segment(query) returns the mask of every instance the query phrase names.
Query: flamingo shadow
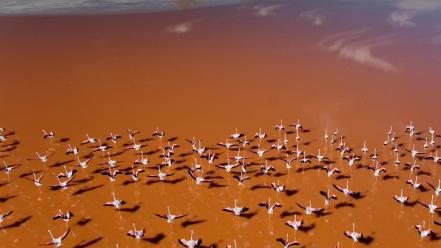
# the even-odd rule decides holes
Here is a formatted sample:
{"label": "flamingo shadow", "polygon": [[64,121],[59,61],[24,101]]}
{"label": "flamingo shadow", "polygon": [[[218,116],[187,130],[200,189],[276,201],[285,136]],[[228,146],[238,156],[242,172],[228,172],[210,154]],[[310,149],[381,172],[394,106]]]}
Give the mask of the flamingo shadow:
{"label": "flamingo shadow", "polygon": [[24,217],[18,220],[13,223],[2,227],[2,229],[7,229],[12,228],[19,227],[23,224],[25,223],[33,217],[31,216],[26,216],[28,217]]}
{"label": "flamingo shadow", "polygon": [[286,210],[284,211],[280,214],[281,219],[282,218],[283,218],[295,215],[302,215],[302,213],[297,211],[295,211],[291,212]]}
{"label": "flamingo shadow", "polygon": [[132,213],[137,212],[140,208],[140,204],[138,204],[132,207],[128,207],[122,208],[119,210],[123,212],[128,212]]}
{"label": "flamingo shadow", "polygon": [[184,229],[185,228],[192,225],[196,225],[207,221],[203,219],[199,219],[193,218],[191,219],[189,219],[182,222],[181,225]]}
{"label": "flamingo shadow", "polygon": [[341,208],[346,207],[354,208],[355,206],[356,205],[350,202],[344,201],[346,202],[341,202],[335,205],[336,210],[337,209]]}
{"label": "flamingo shadow", "polygon": [[146,237],[142,239],[142,240],[152,244],[158,244],[165,238],[165,234],[161,233],[156,234],[155,236],[151,237]]}
{"label": "flamingo shadow", "polygon": [[0,197],[0,203],[3,203],[7,201],[16,197],[18,196],[16,195],[12,195],[8,196]]}
{"label": "flamingo shadow", "polygon": [[90,218],[84,217],[82,218],[75,224],[81,226],[85,226],[87,224],[93,219]]}
{"label": "flamingo shadow", "polygon": [[99,185],[93,186],[80,189],[74,192],[73,195],[80,195],[87,192],[100,188],[104,186],[105,185],[101,184]]}
{"label": "flamingo shadow", "polygon": [[303,225],[300,227],[299,226],[299,230],[303,232],[307,232],[315,228],[316,227],[315,223],[313,223],[307,226]]}
{"label": "flamingo shadow", "polygon": [[76,248],[85,248],[93,245],[97,243],[103,239],[103,237],[99,237],[88,241],[84,241],[84,240],[80,242],[80,243],[73,247]]}

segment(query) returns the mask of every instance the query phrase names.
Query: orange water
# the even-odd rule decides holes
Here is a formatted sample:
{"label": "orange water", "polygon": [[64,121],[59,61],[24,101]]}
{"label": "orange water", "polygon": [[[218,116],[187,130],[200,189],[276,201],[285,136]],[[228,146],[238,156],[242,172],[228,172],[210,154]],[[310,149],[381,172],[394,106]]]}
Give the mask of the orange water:
{"label": "orange water", "polygon": [[[48,242],[48,227],[57,235],[70,226],[71,232],[64,242],[66,248],[96,240],[89,247],[139,247],[155,245],[146,241],[137,241],[125,235],[133,223],[146,229],[147,239],[163,233],[157,247],[178,247],[177,238],[189,238],[191,229],[206,245],[215,244],[222,248],[236,240],[239,247],[280,247],[275,239],[289,234],[290,239],[297,239],[304,247],[332,247],[339,241],[341,247],[352,247],[352,241],[343,235],[343,231],[351,229],[354,221],[359,232],[374,237],[371,247],[439,247],[439,242],[420,238],[413,226],[423,221],[436,232],[441,232],[432,222],[440,218],[419,205],[412,207],[401,206],[391,198],[403,188],[412,201],[418,199],[428,204],[432,193],[414,190],[404,182],[415,175],[403,169],[403,163],[411,161],[410,154],[401,148],[401,165],[397,170],[393,164],[396,155],[382,144],[391,125],[397,133],[399,143],[410,150],[413,144],[421,151],[424,142],[411,139],[403,132],[406,124],[412,119],[423,133],[419,137],[426,138],[429,125],[438,131],[441,127],[441,120],[436,113],[439,72],[435,68],[437,62],[426,46],[409,49],[413,41],[418,44],[418,38],[412,36],[405,41],[393,40],[393,45],[379,47],[375,51],[400,69],[394,72],[387,72],[342,58],[319,47],[320,41],[331,34],[363,27],[367,19],[336,27],[341,20],[316,28],[297,16],[305,7],[289,4],[267,17],[256,16],[252,3],[231,6],[175,12],[86,16],[54,16],[0,17],[0,73],[2,126],[15,132],[3,145],[19,141],[14,150],[3,152],[2,159],[9,163],[24,163],[10,175],[0,174],[0,181],[9,183],[0,187],[0,196],[16,196],[0,204],[0,211],[15,210],[1,225],[5,226],[28,216],[20,226],[1,230],[1,247],[26,247]],[[231,175],[200,160],[205,172],[214,171],[217,183],[226,187],[210,188],[205,185],[196,185],[180,167],[191,164],[196,155],[182,156],[178,154],[191,152],[191,147],[184,139],[198,138],[221,154],[218,163],[226,161],[226,149],[215,146],[238,128],[250,137],[261,127],[272,137],[283,137],[272,128],[277,122],[294,123],[298,117],[310,132],[301,134],[301,148],[314,155],[319,148],[350,178],[350,187],[367,195],[361,200],[352,200],[333,189],[332,183],[344,186],[346,180],[329,179],[324,171],[312,170],[297,172],[299,165],[287,172],[281,160],[272,161],[282,176],[253,176],[241,189]],[[150,168],[139,183],[122,185],[131,176],[119,175],[113,184],[105,176],[92,172],[107,160],[98,152],[87,170],[79,170],[76,180],[94,177],[89,181],[77,184],[64,191],[50,191],[45,186],[57,183],[55,175],[63,170],[62,166],[50,167],[56,163],[70,161],[73,157],[64,155],[67,144],[78,145],[87,134],[104,139],[111,131],[124,135],[123,139],[111,152],[121,151],[128,140],[126,132],[127,128],[142,130],[136,137],[138,141],[150,137],[157,126],[166,131],[166,138],[178,137],[177,160],[184,160],[168,170],[175,172],[174,179],[186,178],[177,184],[146,184],[146,175],[158,171]],[[331,134],[337,128],[358,155],[365,138],[371,151],[376,148],[390,175],[400,178],[387,180],[373,177],[371,170],[347,168],[347,163],[322,139],[326,128]],[[320,217],[306,216],[295,203],[307,204],[310,199],[315,207],[324,204],[319,192],[329,188],[340,198],[326,210],[331,214]],[[282,211],[301,212],[306,225],[315,225],[309,232],[295,232],[284,224],[294,216],[281,218]],[[419,181],[436,183],[441,172],[431,161],[421,160]],[[141,206],[136,212],[119,212],[101,205],[111,199],[111,191],[128,202],[127,207]],[[250,219],[238,218],[220,210],[233,204],[234,199],[257,214]],[[250,190],[254,185],[267,185],[277,180],[299,193],[289,196],[266,189]],[[19,176],[33,170],[45,170],[44,185],[40,191],[29,181]],[[171,226],[153,213],[165,213],[169,204],[174,212],[189,214]],[[283,204],[270,218],[258,203],[270,198]],[[69,224],[51,220],[58,209],[70,210],[76,215]],[[137,157],[132,150],[114,157],[122,161],[118,168],[128,168]],[[55,151],[47,164],[25,160],[33,157],[35,152]],[[190,31],[182,35],[167,32],[169,26],[190,21]],[[55,131],[57,138],[52,144],[41,138],[41,128]],[[145,142],[144,151],[154,151],[165,144],[156,139]],[[393,32],[384,27],[377,27],[365,35],[371,37]],[[249,161],[261,162],[254,153],[244,151]],[[152,167],[161,160],[156,153],[149,156]],[[74,194],[78,189],[100,186],[81,195]],[[349,201],[354,207],[335,208],[336,204]],[[285,156],[272,150],[265,158]],[[81,218],[92,219],[83,226],[77,224]],[[295,134],[289,133],[290,146],[295,143]],[[81,156],[91,149],[80,145]],[[360,164],[371,164],[370,159],[362,158]],[[57,142],[61,138],[69,138],[68,142]],[[191,225],[182,227],[189,220]]]}

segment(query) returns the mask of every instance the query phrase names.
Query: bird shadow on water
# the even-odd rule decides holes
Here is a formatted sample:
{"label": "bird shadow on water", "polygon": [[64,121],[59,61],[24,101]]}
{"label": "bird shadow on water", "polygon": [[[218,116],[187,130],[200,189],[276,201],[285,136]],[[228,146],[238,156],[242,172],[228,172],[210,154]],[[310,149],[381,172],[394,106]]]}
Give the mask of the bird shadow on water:
{"label": "bird shadow on water", "polygon": [[93,219],[90,218],[84,217],[82,218],[75,224],[81,226],[85,226],[87,224]]}
{"label": "bird shadow on water", "polygon": [[181,177],[176,179],[170,180],[164,180],[164,183],[171,184],[175,185],[176,184],[185,180],[187,178],[183,177]]}
{"label": "bird shadow on water", "polygon": [[220,247],[215,243],[214,243],[207,245],[202,245],[198,247],[202,248],[215,248]]}
{"label": "bird shadow on water", "polygon": [[181,164],[186,162],[188,160],[184,159],[180,159],[180,160],[175,161],[175,164]]}
{"label": "bird shadow on water", "polygon": [[20,141],[16,140],[15,139],[12,143],[8,144],[4,144],[0,145],[0,147],[1,147],[16,146],[20,144]]}
{"label": "bird shadow on water", "polygon": [[103,157],[111,156],[109,157],[114,157],[124,154],[125,151],[123,150],[121,151],[115,152],[111,154],[105,156]]}
{"label": "bird shadow on water", "polygon": [[166,237],[164,233],[159,233],[154,236],[152,237],[146,237],[142,239],[142,240],[152,244],[158,244]]}
{"label": "bird shadow on water", "polygon": [[352,177],[349,175],[339,175],[334,179],[338,180],[347,179]]}
{"label": "bird shadow on water", "polygon": [[171,142],[172,142],[178,139],[178,137],[174,136],[176,137],[171,137],[166,141]]}
{"label": "bird shadow on water", "polygon": [[280,215],[281,218],[283,218],[295,215],[302,215],[302,213],[297,211],[293,211],[291,212],[288,210],[283,211]]}
{"label": "bird shadow on water", "polygon": [[96,169],[91,173],[95,174],[99,174],[103,172],[108,170],[108,168],[98,168]]}
{"label": "bird shadow on water", "polygon": [[210,188],[223,188],[228,186],[224,184],[220,184],[215,182],[210,182],[209,186],[207,187]]}
{"label": "bird shadow on water", "polygon": [[25,223],[33,217],[31,216],[27,216],[22,218],[21,218],[14,222],[14,223],[0,227],[0,229],[8,229],[12,228],[19,227],[23,224]]}
{"label": "bird shadow on water", "polygon": [[71,138],[63,137],[65,138],[60,138],[58,142],[60,143],[64,143],[69,141],[70,139]]}
{"label": "bird shadow on water", "polygon": [[192,152],[186,152],[188,153],[183,153],[178,156],[180,157],[185,157],[189,156],[193,154]]}
{"label": "bird shadow on water", "polygon": [[298,173],[305,172],[307,171],[321,169],[322,167],[318,165],[313,165],[315,166],[311,166],[299,168],[295,171]]}
{"label": "bird shadow on water", "polygon": [[275,177],[280,177],[288,174],[283,172],[277,172],[279,173],[275,173],[274,176]]}
{"label": "bird shadow on water", "polygon": [[423,175],[431,176],[433,174],[430,172],[422,171],[418,171],[417,174],[418,176]]}
{"label": "bird shadow on water", "polygon": [[124,212],[128,212],[132,213],[137,212],[140,208],[141,207],[140,204],[137,204],[132,207],[127,207],[119,209],[120,211]]}
{"label": "bird shadow on water", "polygon": [[287,196],[291,196],[296,194],[300,191],[298,190],[290,190],[288,189],[284,191]]}
{"label": "bird shadow on water", "polygon": [[[25,172],[19,175],[20,178],[23,178],[28,176],[33,175],[33,172],[37,174],[41,172],[41,170],[37,170],[37,171],[30,172],[29,170],[29,172]],[[1,183],[0,186],[2,186]]]}
{"label": "bird shadow on water", "polygon": [[153,185],[154,184],[164,182],[160,180],[149,180],[145,183],[148,185]]}
{"label": "bird shadow on water", "polygon": [[258,184],[253,186],[249,189],[253,191],[259,189],[271,189],[271,188],[270,186],[260,185],[262,184]]}
{"label": "bird shadow on water", "polygon": [[126,180],[121,184],[124,186],[126,186],[134,183],[137,181],[131,180]]}
{"label": "bird shadow on water", "polygon": [[284,156],[272,156],[274,157],[270,157],[265,160],[272,161],[283,159],[286,157]]}
{"label": "bird shadow on water", "polygon": [[399,179],[399,176],[387,174],[385,175],[384,175],[382,179],[385,180],[395,179]]}
{"label": "bird shadow on water", "polygon": [[190,169],[190,167],[186,165],[181,166],[177,167],[176,166],[175,171],[188,170]]}
{"label": "bird shadow on water", "polygon": [[[153,138],[143,138],[138,141],[140,142],[146,142],[154,140]],[[131,144],[133,143],[128,143]]]}
{"label": "bird shadow on water", "polygon": [[149,151],[145,153],[144,154],[148,156],[153,155],[161,150],[157,149],[154,149],[156,150]]}
{"label": "bird shadow on water", "polygon": [[105,185],[101,184],[99,185],[88,187],[83,188],[79,189],[72,194],[73,195],[80,195],[87,192],[92,191],[96,189],[100,188],[104,186]]}
{"label": "bird shadow on water", "polygon": [[85,248],[93,245],[97,243],[103,239],[103,237],[100,237],[87,241],[84,240],[80,242],[80,243],[73,247],[76,248]]}
{"label": "bird shadow on water", "polygon": [[337,209],[341,208],[346,207],[354,208],[355,206],[355,204],[350,202],[344,201],[346,202],[341,202],[335,205],[336,210]]}
{"label": "bird shadow on water", "polygon": [[222,176],[214,175],[212,174],[216,174],[211,172],[209,174],[207,171],[207,176],[206,178],[211,180],[216,179],[223,179],[223,178]]}
{"label": "bird shadow on water", "polygon": [[410,207],[414,207],[417,203],[418,205],[418,200],[414,200],[416,201],[408,201],[404,203],[404,205]]}
{"label": "bird shadow on water", "polygon": [[87,177],[82,179],[72,181],[72,185],[77,185],[89,182],[93,180],[95,178],[92,176]]}
{"label": "bird shadow on water", "polygon": [[207,221],[203,219],[197,219],[197,217],[192,217],[194,218],[188,219],[186,220],[181,223],[181,225],[184,229],[185,228],[189,226],[196,225]]}
{"label": "bird shadow on water", "polygon": [[371,235],[367,235],[369,236],[364,236],[359,239],[359,242],[363,244],[368,245],[370,244],[375,240],[373,236]]}
{"label": "bird shadow on water", "polygon": [[7,146],[9,147],[1,151],[0,152],[10,152],[17,149],[19,147],[15,146],[9,145],[11,146]]}
{"label": "bird shadow on water", "polygon": [[255,212],[244,213],[238,216],[248,219],[250,219],[253,218],[256,214],[257,216],[258,211],[253,211]]}
{"label": "bird shadow on water", "polygon": [[303,226],[299,227],[299,229],[301,232],[305,232],[305,233],[315,228],[316,226],[316,224],[314,223],[311,224],[306,226],[307,225],[301,225]]}
{"label": "bird shadow on water", "polygon": [[7,201],[16,197],[18,196],[16,195],[9,195],[11,196],[6,196],[0,197],[0,203],[3,203]]}
{"label": "bird shadow on water", "polygon": [[441,236],[437,233],[432,233],[434,234],[430,235],[430,241],[437,241],[441,240]]}
{"label": "bird shadow on water", "polygon": [[307,141],[302,143],[302,145],[307,146],[316,141],[318,140],[310,140],[312,141]]}
{"label": "bird shadow on water", "polygon": [[69,160],[62,162],[58,161],[52,165],[49,166],[50,168],[59,167],[63,165],[69,164],[70,163],[74,161],[75,160]]}
{"label": "bird shadow on water", "polygon": [[353,199],[354,199],[358,200],[366,197],[366,194],[361,192],[358,194],[354,194],[349,196]]}

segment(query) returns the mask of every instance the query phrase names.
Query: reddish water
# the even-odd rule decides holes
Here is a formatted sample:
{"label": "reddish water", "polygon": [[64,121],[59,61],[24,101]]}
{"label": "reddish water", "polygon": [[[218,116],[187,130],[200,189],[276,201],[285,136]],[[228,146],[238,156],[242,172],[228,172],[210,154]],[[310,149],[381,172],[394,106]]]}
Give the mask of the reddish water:
{"label": "reddish water", "polygon": [[[391,198],[402,189],[411,199],[428,203],[433,191],[420,192],[404,182],[415,174],[403,169],[403,163],[412,161],[409,153],[400,148],[401,164],[398,169],[394,166],[395,154],[382,144],[391,124],[404,148],[423,150],[424,141],[409,138],[403,131],[410,119],[414,121],[421,138],[429,137],[428,128],[441,129],[441,120],[434,110],[439,104],[439,62],[435,48],[413,33],[379,25],[378,17],[388,12],[380,8],[356,9],[348,15],[349,6],[329,7],[324,27],[316,27],[299,16],[299,12],[318,7],[283,3],[284,7],[265,17],[258,16],[252,4],[173,12],[90,16],[50,16],[0,17],[0,73],[2,126],[15,132],[2,146],[2,159],[9,163],[24,163],[9,175],[1,173],[0,180],[9,183],[0,187],[0,196],[16,196],[0,204],[1,213],[14,209],[13,214],[2,223],[3,227],[29,216],[20,226],[1,230],[1,247],[27,247],[47,242],[49,227],[57,236],[70,226],[72,231],[63,243],[67,248],[93,241],[89,247],[139,247],[155,245],[148,241],[138,241],[125,235],[133,223],[146,229],[146,237],[165,236],[156,247],[178,247],[177,238],[188,238],[191,230],[207,245],[214,244],[224,247],[235,239],[240,247],[279,247],[275,239],[288,235],[306,247],[332,247],[339,241],[341,247],[352,247],[352,241],[342,234],[355,222],[357,230],[373,237],[371,247],[439,247],[440,242],[420,238],[413,226],[425,220],[426,226],[441,234],[441,228],[431,223],[440,218],[420,205],[412,207],[401,206]],[[332,188],[332,182],[343,186],[347,180],[329,179],[324,171],[312,170],[297,172],[299,161],[288,173],[280,159],[272,161],[281,176],[253,176],[241,189],[232,175],[211,166],[195,155],[179,156],[192,151],[185,138],[198,137],[206,146],[215,147],[237,128],[251,137],[261,126],[271,138],[280,136],[272,127],[282,119],[287,123],[294,123],[298,117],[310,132],[301,133],[301,149],[314,154],[321,149],[349,179],[351,188],[365,193],[366,197],[354,201]],[[154,168],[141,175],[142,181],[124,186],[123,182],[131,178],[127,175],[119,175],[114,183],[95,171],[105,159],[98,152],[87,170],[80,170],[75,180],[81,180],[65,191],[49,191],[46,186],[57,183],[55,175],[63,170],[63,166],[52,166],[60,161],[71,167],[73,155],[64,155],[67,144],[78,145],[87,134],[104,139],[111,130],[125,136],[111,152],[123,151],[122,144],[128,142],[127,128],[141,130],[136,140],[148,139],[157,126],[166,131],[166,138],[179,137],[175,142],[181,145],[175,159],[183,161],[166,170],[174,172],[173,179],[186,178],[176,184],[146,184],[146,175],[157,172]],[[319,45],[325,38],[338,33],[363,29],[368,24],[373,27],[355,39],[369,39],[393,33],[388,43],[372,49],[372,53],[393,65],[394,71],[389,71],[341,57]],[[323,138],[325,128],[331,133],[337,128],[357,155],[365,138],[371,153],[376,146],[381,162],[386,162],[387,174],[398,178],[386,180],[365,169],[348,168],[347,164]],[[226,187],[210,187],[195,184],[181,167],[192,164],[194,157],[201,161],[205,172],[214,171],[217,183]],[[322,206],[323,200],[318,191],[329,188],[340,198],[327,209],[330,214],[320,217],[306,216],[295,202]],[[437,183],[441,171],[431,160],[417,160],[421,167],[419,181]],[[295,232],[284,224],[294,216],[280,217],[283,211],[301,212],[306,225],[314,225],[308,232]],[[101,205],[112,198],[111,192],[128,202],[127,207],[141,206],[136,212],[119,212]],[[234,199],[257,214],[251,218],[238,218],[220,210],[233,204]],[[298,193],[289,196],[267,189],[250,190],[254,185],[267,185],[277,180]],[[189,214],[171,226],[153,213],[165,213],[168,204],[174,212]],[[21,174],[45,169],[44,186],[39,190]],[[137,157],[132,150],[116,156],[120,169],[128,168]],[[258,203],[269,198],[282,204],[270,218]],[[76,216],[68,223],[51,220],[58,209],[71,210]],[[45,165],[38,161],[27,161],[37,152],[56,152]],[[55,131],[57,138],[54,143],[41,139],[41,128]],[[144,151],[154,151],[162,144],[156,139],[145,142]],[[152,167],[161,161],[158,152],[149,156]],[[169,32],[181,23],[188,32],[180,34]],[[249,161],[260,162],[254,153],[244,151]],[[221,154],[218,163],[226,162],[226,151],[218,147]],[[82,194],[74,194],[78,189],[100,186]],[[14,140],[20,141],[15,150],[5,151]],[[80,145],[80,155],[86,155],[91,149]],[[265,158],[285,156],[272,150]],[[348,25],[347,20],[357,13],[364,13]],[[290,147],[295,143],[295,134],[288,133]],[[83,226],[77,224],[83,217],[92,219]],[[363,158],[359,164],[372,164],[369,158]],[[336,208],[343,201],[354,205]],[[67,142],[57,142],[61,138],[70,138]],[[429,36],[428,30],[421,30],[422,34]]]}

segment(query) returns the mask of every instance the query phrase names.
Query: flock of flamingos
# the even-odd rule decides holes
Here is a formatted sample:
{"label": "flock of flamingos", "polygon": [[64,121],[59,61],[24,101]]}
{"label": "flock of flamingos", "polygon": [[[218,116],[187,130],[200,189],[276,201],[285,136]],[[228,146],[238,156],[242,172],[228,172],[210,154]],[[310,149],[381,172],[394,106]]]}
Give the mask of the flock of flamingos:
{"label": "flock of flamingos", "polygon": [[[195,137],[187,139],[180,144],[173,143],[176,139],[166,137],[165,132],[158,128],[153,132],[152,137],[144,140],[139,138],[139,131],[128,130],[126,135],[111,133],[108,137],[101,139],[86,135],[84,141],[76,145],[69,144],[51,131],[42,130],[42,141],[48,144],[59,143],[66,147],[64,151],[37,152],[30,154],[23,163],[14,164],[3,161],[2,173],[6,173],[9,180],[20,180],[24,178],[43,191],[49,190],[65,194],[67,188],[75,186],[81,170],[97,169],[103,177],[107,177],[110,184],[115,184],[123,180],[129,180],[134,183],[150,180],[166,183],[178,173],[185,173],[185,180],[192,180],[195,187],[209,187],[221,178],[205,171],[213,169],[217,175],[221,170],[236,180],[240,187],[251,182],[256,177],[266,177],[273,181],[266,188],[280,194],[288,189],[273,176],[278,172],[293,169],[300,171],[309,168],[321,170],[331,179],[342,173],[340,168],[319,149],[315,154],[303,149],[302,134],[310,131],[297,120],[294,124],[286,125],[282,121],[274,126],[275,137],[269,137],[261,128],[253,135],[248,135],[236,129],[228,138],[212,147],[205,146],[203,142]],[[410,177],[402,180],[403,187],[411,187],[421,194],[432,194],[430,203],[412,199],[403,193],[403,189],[390,197],[391,202],[405,206],[419,205],[431,214],[441,215],[441,206],[436,206],[436,200],[441,192],[441,181],[437,179],[431,182],[418,180],[419,160],[433,160],[433,167],[441,164],[441,158],[438,154],[437,133],[431,128],[418,130],[411,121],[407,126],[396,132],[392,127],[388,130],[383,146],[393,151],[395,159],[394,164],[386,164],[377,149],[368,147],[365,139],[360,147],[350,147],[344,136],[338,129],[333,132],[324,131],[319,139],[342,161],[349,167],[371,170],[374,177],[384,177],[390,168],[407,170],[412,173]],[[348,180],[342,183],[334,182],[331,188],[320,191],[324,203],[313,205],[309,202],[297,202],[297,206],[307,215],[318,217],[326,213],[328,207],[344,197],[359,199],[370,195],[352,189]],[[48,237],[42,237],[41,245],[61,246],[64,240],[70,238],[70,227],[65,230],[48,230]],[[7,149],[16,145],[13,130],[0,128],[0,143],[2,158],[6,158],[14,149]],[[441,239],[431,226],[441,225],[435,219],[432,223],[414,223],[415,233],[423,239],[436,240]],[[369,244],[374,238],[357,230],[357,226],[355,222],[350,229],[341,231],[342,235],[355,242]],[[175,241],[186,247],[207,247],[201,238],[192,230],[188,230],[188,235]],[[230,205],[218,210],[239,217],[249,214],[250,206],[243,206],[236,200]],[[16,220],[13,209],[6,209],[0,204],[0,228],[5,228]],[[175,170],[177,154],[191,151],[195,159],[182,170]],[[64,153],[72,162],[56,168],[47,165],[55,153]],[[103,202],[101,207],[120,209],[126,204],[125,200],[113,193],[107,202]],[[167,206],[168,212],[155,214],[171,224],[190,213],[172,213]],[[269,200],[259,204],[270,216],[283,207],[279,202]],[[53,214],[53,221],[64,221],[68,223],[75,217],[75,213],[67,209]],[[110,152],[131,152],[127,150],[132,150],[133,161],[127,161],[124,169],[120,161],[114,159]],[[295,231],[300,230],[305,226],[300,214],[284,223]],[[285,248],[300,245],[301,241],[289,238],[288,234],[275,240]],[[133,228],[127,231],[127,235],[137,240],[144,239],[145,230],[133,224]],[[144,148],[150,140],[159,139],[157,153],[149,153]],[[55,179],[46,175],[49,170],[55,171]],[[227,247],[240,247],[234,239]],[[24,177],[17,175],[18,171],[25,172]],[[340,247],[339,241],[335,240],[335,247]],[[153,157],[160,163],[153,163]],[[277,167],[274,160],[280,161]],[[270,153],[278,155],[270,157]]]}

